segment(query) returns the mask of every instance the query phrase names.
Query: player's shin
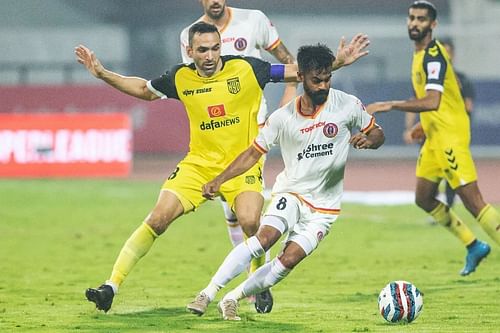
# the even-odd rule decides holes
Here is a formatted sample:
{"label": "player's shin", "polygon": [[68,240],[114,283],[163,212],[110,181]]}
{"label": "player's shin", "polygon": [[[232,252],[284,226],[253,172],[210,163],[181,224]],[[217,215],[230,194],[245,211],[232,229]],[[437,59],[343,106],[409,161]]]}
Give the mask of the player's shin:
{"label": "player's shin", "polygon": [[488,204],[482,209],[477,218],[478,222],[488,235],[500,246],[500,215],[497,210]]}
{"label": "player's shin", "polygon": [[142,223],[140,227],[136,229],[136,230],[125,243],[113,267],[113,271],[109,280],[113,286],[113,289],[118,288],[135,265],[139,260],[142,257],[149,251],[154,241],[158,236],[148,224]]}
{"label": "player's shin", "polygon": [[270,262],[261,267],[238,287],[224,297],[227,298],[239,300],[246,296],[253,295],[269,288],[275,285],[286,277],[291,270],[285,267],[277,257]]}
{"label": "player's shin", "polygon": [[459,239],[466,246],[472,243],[476,238],[470,229],[460,219],[453,211],[450,207],[449,209],[444,203],[440,203],[430,214],[435,220],[437,222],[445,227],[449,231]]}
{"label": "player's shin", "polygon": [[206,294],[212,301],[215,297],[217,291],[224,287],[231,280],[243,272],[252,258],[263,256],[264,250],[257,238],[254,236],[234,248],[228,255],[215,274],[210,283],[202,292]]}

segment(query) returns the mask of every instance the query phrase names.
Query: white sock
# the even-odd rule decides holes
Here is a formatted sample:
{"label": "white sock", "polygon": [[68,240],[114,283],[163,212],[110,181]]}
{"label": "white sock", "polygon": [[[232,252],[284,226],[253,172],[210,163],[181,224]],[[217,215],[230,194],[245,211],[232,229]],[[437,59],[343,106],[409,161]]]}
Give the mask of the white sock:
{"label": "white sock", "polygon": [[264,250],[256,237],[252,235],[249,239],[235,247],[227,256],[213,277],[209,285],[202,291],[212,300],[215,298],[217,291],[224,287],[227,283],[244,271],[250,262],[252,258],[258,258],[264,254]]}
{"label": "white sock", "polygon": [[274,258],[272,261],[262,266],[243,282],[237,289],[241,286],[242,293],[246,296],[253,295],[257,293],[267,289],[275,285],[287,276],[291,270],[287,268],[282,264],[278,258]]}
{"label": "white sock", "polygon": [[233,247],[235,247],[244,241],[244,234],[242,229],[239,224],[236,216],[229,205],[226,201],[220,200],[223,210],[227,225],[228,234]]}
{"label": "white sock", "polygon": [[242,229],[237,220],[232,220],[226,219],[227,228],[229,237],[233,247],[235,247],[240,244],[244,241],[244,234]]}
{"label": "white sock", "polygon": [[116,295],[118,291],[118,286],[110,280],[106,280],[105,285],[106,285],[110,286],[113,290],[113,293]]}

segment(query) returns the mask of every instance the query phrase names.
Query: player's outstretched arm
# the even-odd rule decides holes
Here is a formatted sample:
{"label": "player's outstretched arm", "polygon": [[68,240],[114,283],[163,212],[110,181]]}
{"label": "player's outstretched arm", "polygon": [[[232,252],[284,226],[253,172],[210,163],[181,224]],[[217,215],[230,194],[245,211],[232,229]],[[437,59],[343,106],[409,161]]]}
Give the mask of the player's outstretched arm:
{"label": "player's outstretched arm", "polygon": [[[356,61],[360,58],[366,56],[370,52],[365,49],[369,46],[370,42],[367,35],[360,33],[353,37],[352,41],[347,45],[345,45],[345,39],[346,38],[342,37],[338,45],[336,58],[332,65],[332,70],[334,71],[344,66],[348,66]],[[284,82],[298,82],[299,80],[297,74],[298,68],[297,64],[286,64],[284,74]]]}
{"label": "player's outstretched arm", "polygon": [[83,45],[75,46],[75,54],[79,63],[84,65],[89,72],[95,77],[104,81],[115,88],[123,92],[132,96],[146,100],[153,100],[159,98],[159,97],[148,90],[147,86],[147,82],[145,79],[137,77],[126,77],[108,70],[103,66],[94,53],[94,52]]}
{"label": "player's outstretched arm", "polygon": [[437,110],[439,107],[441,99],[441,92],[436,90],[428,90],[423,98],[413,99],[398,101],[392,101],[378,102],[367,105],[366,109],[369,114],[373,114],[379,112],[387,112],[393,110],[399,110],[405,112],[412,112],[417,113],[430,111]]}
{"label": "player's outstretched arm", "polygon": [[224,171],[211,181],[206,184],[202,186],[202,194],[206,199],[212,200],[216,195],[219,190],[221,185],[225,182],[235,177],[240,175],[249,170],[252,166],[256,164],[263,154],[251,145],[247,150],[240,154]]}
{"label": "player's outstretched arm", "polygon": [[349,142],[354,148],[359,149],[377,149],[383,144],[385,140],[385,136],[381,127],[376,125],[365,133],[360,132],[352,136]]}
{"label": "player's outstretched arm", "polygon": [[345,45],[345,39],[343,36],[341,39],[338,46],[337,51],[335,62],[333,64],[333,70],[336,70],[344,66],[347,66],[353,63],[362,57],[366,56],[370,52],[366,48],[370,45],[370,41],[366,34],[358,33],[352,39],[348,45]]}

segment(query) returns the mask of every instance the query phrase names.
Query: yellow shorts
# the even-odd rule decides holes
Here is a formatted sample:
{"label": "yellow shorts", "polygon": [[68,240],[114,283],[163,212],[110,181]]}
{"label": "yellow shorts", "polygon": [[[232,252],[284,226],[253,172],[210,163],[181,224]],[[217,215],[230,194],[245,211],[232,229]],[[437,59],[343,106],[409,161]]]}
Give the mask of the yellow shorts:
{"label": "yellow shorts", "polygon": [[464,145],[443,145],[439,148],[433,147],[431,148],[427,140],[421,149],[416,169],[416,176],[437,183],[444,177],[452,189],[468,184],[477,180],[477,174],[469,147]]}
{"label": "yellow shorts", "polygon": [[[177,166],[162,186],[162,190],[166,190],[171,192],[177,196],[184,208],[184,213],[194,210],[207,200],[202,195],[202,186],[216,177],[222,170],[205,167],[183,160]],[[252,191],[261,193],[263,189],[262,164],[262,159],[245,173],[228,181],[221,186],[220,194],[232,209],[236,197],[243,192]]]}

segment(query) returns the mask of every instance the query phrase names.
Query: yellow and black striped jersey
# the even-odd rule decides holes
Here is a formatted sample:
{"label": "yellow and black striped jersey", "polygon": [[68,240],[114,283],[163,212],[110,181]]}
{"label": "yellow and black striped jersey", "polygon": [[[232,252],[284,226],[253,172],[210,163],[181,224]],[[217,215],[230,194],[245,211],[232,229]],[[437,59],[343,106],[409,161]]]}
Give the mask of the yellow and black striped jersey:
{"label": "yellow and black striped jersey", "polygon": [[223,67],[219,72],[210,77],[203,77],[199,75],[194,65],[181,64],[173,67],[171,71],[158,78],[148,82],[148,88],[154,93],[163,98],[173,98],[178,99],[184,104],[190,124],[190,142],[189,153],[184,160],[200,165],[221,170],[226,166],[252,143],[258,132],[257,114],[259,109],[264,87],[268,82],[283,80],[272,74],[276,71],[270,63],[253,57],[229,56],[222,56]]}
{"label": "yellow and black striped jersey", "polygon": [[422,126],[430,145],[433,147],[441,146],[445,143],[455,143],[468,145],[470,142],[470,123],[467,114],[457,78],[448,55],[445,49],[439,41],[433,39],[426,49],[414,53],[412,68],[412,82],[416,98],[423,98],[426,94],[426,90],[437,90],[441,92],[441,100],[438,109],[420,113],[420,118]]}

